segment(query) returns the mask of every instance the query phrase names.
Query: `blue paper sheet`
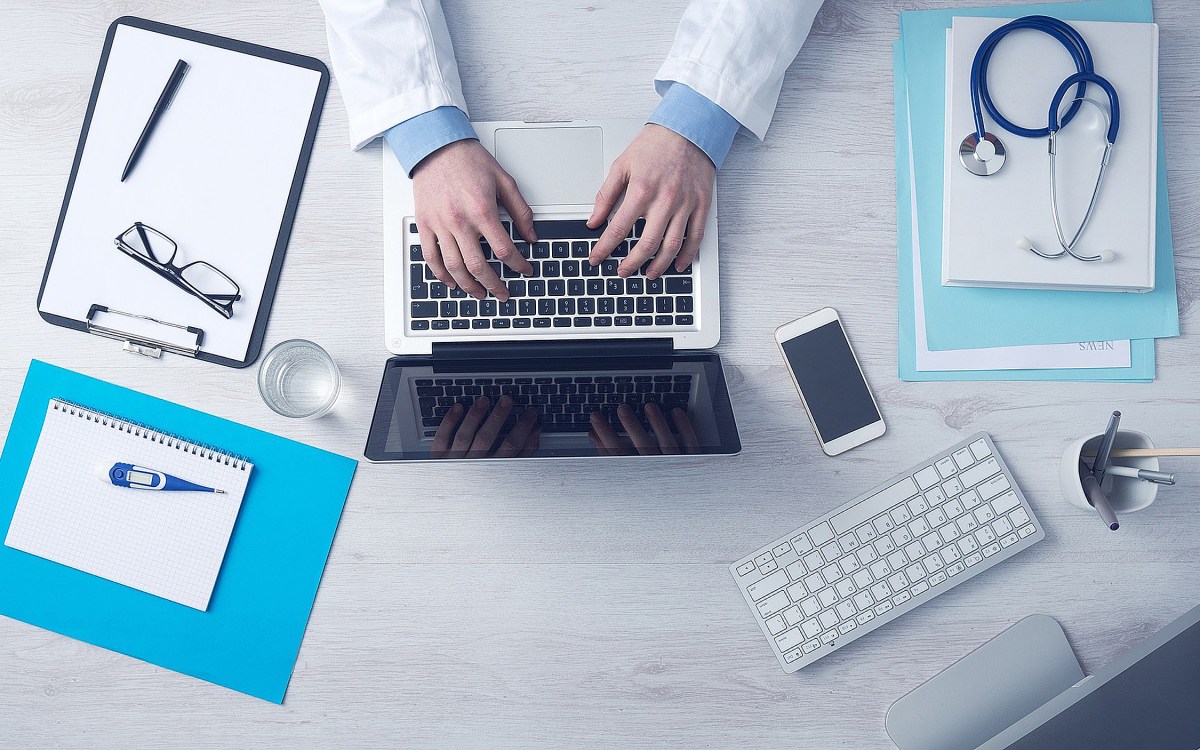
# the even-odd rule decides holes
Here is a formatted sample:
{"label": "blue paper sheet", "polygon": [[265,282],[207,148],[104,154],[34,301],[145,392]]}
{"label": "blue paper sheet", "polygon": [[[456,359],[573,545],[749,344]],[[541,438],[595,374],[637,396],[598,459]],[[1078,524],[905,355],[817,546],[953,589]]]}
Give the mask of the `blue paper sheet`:
{"label": "blue paper sheet", "polygon": [[912,116],[911,129],[915,161],[923,287],[929,349],[938,350],[1118,339],[1155,338],[1178,335],[1179,327],[1163,142],[1159,136],[1156,275],[1154,291],[1143,294],[1126,293],[942,287],[941,275],[945,89],[945,34],[955,16],[1015,17],[1042,12],[1069,20],[1144,22],[1152,21],[1151,0],[1098,0],[1076,3],[901,12],[900,23]]}
{"label": "blue paper sheet", "polygon": [[912,214],[909,151],[909,126],[906,102],[907,91],[902,42],[896,41],[893,48],[896,143],[898,262],[899,270],[899,292],[898,296],[899,330],[898,370],[900,379],[907,381],[1100,381],[1149,382],[1154,378],[1154,339],[1133,339],[1130,345],[1131,367],[1123,368],[945,371],[919,371],[916,366],[917,350],[913,269]]}
{"label": "blue paper sheet", "polygon": [[203,612],[0,545],[0,614],[276,703],[282,702],[357,462],[35,360],[31,363],[0,461],[0,540],[6,535],[42,426],[48,401],[55,396],[246,456],[254,463],[254,470],[208,610]]}

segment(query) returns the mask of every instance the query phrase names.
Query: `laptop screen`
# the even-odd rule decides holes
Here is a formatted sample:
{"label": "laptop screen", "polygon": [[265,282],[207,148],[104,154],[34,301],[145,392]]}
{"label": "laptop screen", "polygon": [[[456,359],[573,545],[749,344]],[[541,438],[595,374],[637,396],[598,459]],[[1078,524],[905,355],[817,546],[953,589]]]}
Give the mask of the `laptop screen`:
{"label": "laptop screen", "polygon": [[741,449],[719,357],[709,352],[660,356],[605,357],[596,359],[435,361],[432,357],[396,357],[387,362],[365,454],[372,461],[731,454]]}

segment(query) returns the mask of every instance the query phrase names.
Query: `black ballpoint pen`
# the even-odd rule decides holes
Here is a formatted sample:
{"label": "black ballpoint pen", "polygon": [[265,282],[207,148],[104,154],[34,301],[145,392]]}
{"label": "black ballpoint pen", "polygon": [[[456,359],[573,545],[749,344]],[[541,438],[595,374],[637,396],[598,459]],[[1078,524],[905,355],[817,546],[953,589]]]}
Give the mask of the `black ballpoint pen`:
{"label": "black ballpoint pen", "polygon": [[125,181],[136,165],[161,117],[169,107],[189,68],[189,64],[180,58],[177,63],[158,99],[126,163],[121,176],[121,182]]}

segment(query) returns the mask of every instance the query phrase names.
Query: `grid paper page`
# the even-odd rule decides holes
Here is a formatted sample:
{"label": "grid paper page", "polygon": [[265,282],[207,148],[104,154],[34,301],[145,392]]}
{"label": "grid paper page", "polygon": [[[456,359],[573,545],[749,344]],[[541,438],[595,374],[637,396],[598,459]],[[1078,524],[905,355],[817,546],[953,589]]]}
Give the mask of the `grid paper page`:
{"label": "grid paper page", "polygon": [[[252,469],[250,463],[229,460],[220,454],[56,400],[50,401],[42,431],[5,542],[7,546],[203,611],[207,609]],[[224,490],[226,494],[128,489],[113,486],[105,474],[118,461],[161,471],[200,485]]]}

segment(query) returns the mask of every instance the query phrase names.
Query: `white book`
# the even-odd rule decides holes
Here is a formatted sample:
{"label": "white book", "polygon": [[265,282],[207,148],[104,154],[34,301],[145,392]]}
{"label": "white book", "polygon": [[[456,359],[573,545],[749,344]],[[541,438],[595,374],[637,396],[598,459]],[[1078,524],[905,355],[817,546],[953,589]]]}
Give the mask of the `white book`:
{"label": "white book", "polygon": [[[50,401],[43,426],[5,541],[5,545],[199,610],[207,610],[253,467],[239,457],[57,399]],[[129,463],[166,473],[223,493],[142,490],[115,486],[105,475],[115,463]]]}
{"label": "white book", "polygon": [[[958,146],[975,129],[969,84],[972,61],[985,36],[1012,19],[955,17],[947,39],[947,94],[944,173],[942,279],[943,285],[1138,292],[1153,290],[1155,274],[1158,123],[1158,27],[1154,24],[1071,21],[1092,50],[1096,72],[1112,82],[1120,101],[1120,127],[1094,213],[1076,248],[1085,255],[1112,249],[1114,262],[1082,262],[1070,257],[1044,259],[1016,245],[1022,235],[1047,252],[1060,251],[1052,214],[1049,191],[1050,172],[1046,138],[1028,139],[1007,132],[984,113],[986,129],[1002,140],[1008,156],[1001,171],[985,178],[968,172],[959,161]],[[1077,71],[1061,43],[1038,31],[1018,30],[1001,39],[990,61],[987,84],[998,109],[1014,124],[1031,128],[1046,128],[1053,94],[1065,78]],[[1074,119],[1060,130],[1057,139],[1058,198],[1065,232],[1071,237],[1087,209],[1104,147],[1105,116],[1098,108],[1085,104]],[[1107,97],[1092,84],[1086,94],[1108,109]]]}

